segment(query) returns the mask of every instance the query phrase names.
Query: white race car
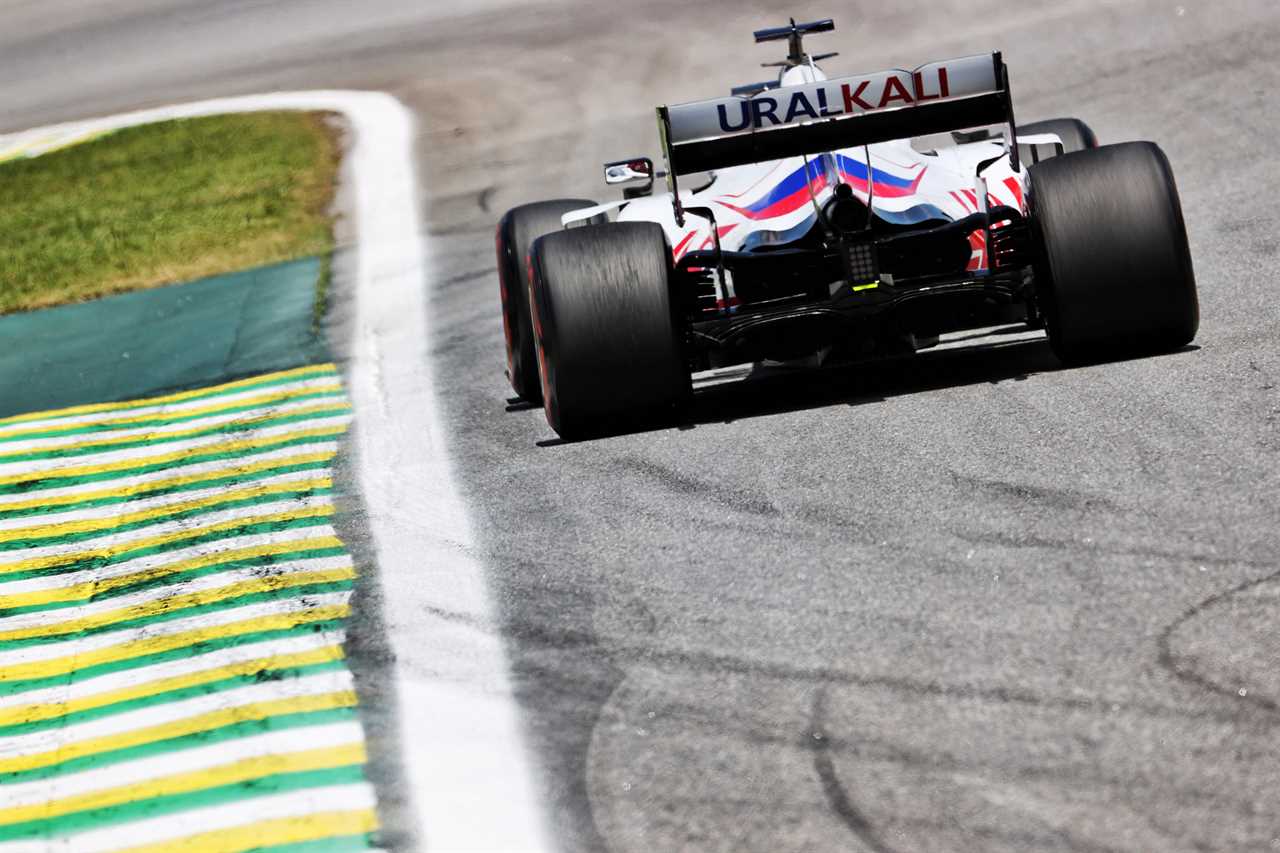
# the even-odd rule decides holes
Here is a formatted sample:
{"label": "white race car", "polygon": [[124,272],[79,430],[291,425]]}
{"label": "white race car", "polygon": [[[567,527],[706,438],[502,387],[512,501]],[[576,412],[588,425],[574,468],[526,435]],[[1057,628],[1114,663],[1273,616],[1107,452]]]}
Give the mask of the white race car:
{"label": "white race car", "polygon": [[[732,364],[813,356],[854,359],[930,346],[945,332],[1018,321],[1046,328],[1053,350],[1067,362],[1176,349],[1191,341],[1198,327],[1197,294],[1178,194],[1167,158],[1153,142],[1099,146],[1087,125],[1073,118],[1015,126],[1006,66],[997,52],[902,69],[829,79],[805,50],[803,36],[834,29],[832,21],[794,22],[754,33],[757,42],[786,39],[791,47],[776,81],[741,87],[728,97],[657,108],[668,192],[653,194],[654,164],[644,156],[605,165],[606,183],[627,185],[622,200],[600,205],[581,199],[543,201],[509,210],[498,226],[497,247],[509,380],[521,398],[544,405],[550,425],[564,437],[585,436],[670,418],[690,397],[692,372]],[[693,174],[706,176],[696,189],[679,184]]]}

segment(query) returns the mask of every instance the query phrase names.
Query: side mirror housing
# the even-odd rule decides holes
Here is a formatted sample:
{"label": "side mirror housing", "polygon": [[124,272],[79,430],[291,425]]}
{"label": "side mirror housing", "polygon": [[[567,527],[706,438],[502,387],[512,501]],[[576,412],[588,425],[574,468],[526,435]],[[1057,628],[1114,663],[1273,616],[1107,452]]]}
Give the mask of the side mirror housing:
{"label": "side mirror housing", "polygon": [[638,186],[627,187],[624,191],[624,197],[629,198],[650,195],[652,192],[655,172],[652,160],[646,157],[628,159],[604,164],[604,176],[606,185],[638,184]]}

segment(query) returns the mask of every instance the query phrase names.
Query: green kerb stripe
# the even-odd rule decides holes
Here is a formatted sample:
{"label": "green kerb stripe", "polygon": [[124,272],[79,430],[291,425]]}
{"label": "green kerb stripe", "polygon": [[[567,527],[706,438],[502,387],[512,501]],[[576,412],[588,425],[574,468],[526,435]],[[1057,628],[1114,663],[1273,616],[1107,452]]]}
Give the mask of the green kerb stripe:
{"label": "green kerb stripe", "polygon": [[[239,824],[263,820],[261,798],[295,791],[302,823],[321,806],[305,793],[310,789],[367,784],[349,665],[344,654],[346,618],[336,618],[355,589],[351,556],[335,539],[332,460],[353,413],[335,366],[324,364],[183,394],[0,418],[0,467],[9,470],[0,486],[0,520],[6,541],[0,541],[0,650],[15,666],[0,667],[1,737],[11,764],[57,762],[0,774],[0,812],[11,786],[34,785],[22,799],[33,805],[0,815],[0,848],[24,842],[73,848],[86,831],[128,844],[145,840],[132,824],[158,817],[186,837],[218,829],[197,819],[199,809],[228,806]],[[322,825],[275,840],[333,832],[346,834],[261,848],[279,853],[341,853],[370,850],[378,837],[362,823]],[[122,776],[124,765],[153,758],[156,769],[135,785]],[[356,724],[345,730],[352,743],[330,743],[334,723]],[[75,650],[85,644],[110,647],[87,658]],[[111,805],[94,791],[135,800]],[[253,778],[231,782],[233,766]],[[270,735],[296,731],[287,743]],[[72,601],[43,601],[61,595],[77,595]],[[276,758],[302,749],[295,761]],[[180,733],[203,724],[218,728]],[[280,553],[235,557],[280,548]],[[150,782],[173,775],[175,784]],[[60,806],[81,810],[59,815]]]}
{"label": "green kerb stripe", "polygon": [[169,661],[185,659],[219,650],[248,644],[307,635],[315,633],[339,631],[343,628],[343,620],[312,621],[281,629],[241,634],[202,642],[198,646],[181,648],[83,668],[67,674],[11,681],[0,681],[0,697],[24,692],[75,683],[109,673],[140,668]]}
{"label": "green kerb stripe", "polygon": [[244,433],[279,426],[333,418],[349,415],[351,410],[346,406],[336,406],[324,409],[300,414],[286,414],[249,421],[232,421],[202,429],[175,435],[162,433],[142,435],[131,441],[104,444],[103,442],[19,453],[0,454],[0,464],[57,459],[72,459],[80,457],[153,446],[163,449],[163,445],[217,436],[235,437],[237,433]]}
{"label": "green kerb stripe", "polygon": [[206,462],[231,461],[252,462],[254,456],[288,447],[299,447],[336,441],[345,431],[345,426],[329,427],[320,435],[265,440],[257,447],[234,452],[198,452],[178,460],[79,476],[59,476],[57,471],[43,472],[26,480],[0,485],[0,494],[23,494],[40,490],[90,484],[177,469]]}
{"label": "green kerb stripe", "polygon": [[109,556],[91,556],[48,567],[8,573],[1,576],[5,582],[35,577],[46,577],[75,572],[101,568],[148,556],[165,553],[240,536],[271,533],[294,529],[328,525],[332,520],[330,515],[319,515],[287,520],[245,525],[212,532],[194,533],[188,537],[174,540],[161,545],[124,552]]}
{"label": "green kerb stripe", "polygon": [[76,724],[169,702],[174,702],[253,685],[267,681],[282,681],[328,671],[344,669],[346,665],[345,659],[340,659],[298,667],[261,670],[257,673],[234,676],[212,682],[159,693],[153,695],[60,715],[46,719],[0,726],[0,738],[17,736]]}
{"label": "green kerb stripe", "polygon": [[121,533],[157,525],[189,519],[196,519],[207,514],[240,508],[333,494],[333,488],[311,486],[299,481],[293,484],[280,484],[294,487],[268,494],[226,501],[119,525],[114,527],[71,533],[0,542],[0,552],[80,542],[117,535]]}
{"label": "green kerb stripe", "polygon": [[230,406],[213,413],[183,414],[177,411],[172,415],[158,414],[154,417],[138,420],[126,425],[101,422],[86,424],[82,426],[56,428],[0,437],[0,444],[38,439],[114,432],[122,430],[174,425],[214,417],[220,417],[253,411],[266,410],[273,406],[325,399],[345,400],[345,395],[339,390],[329,390],[293,395],[273,401]]}
{"label": "green kerb stripe", "polygon": [[250,783],[240,783],[169,796],[155,797],[111,807],[75,813],[55,818],[30,821],[0,827],[0,842],[44,835],[51,832],[71,834],[132,820],[154,817],[179,811],[215,806],[227,803],[296,790],[365,781],[362,765],[348,765],[329,769],[270,775],[255,779]]}
{"label": "green kerb stripe", "polygon": [[341,707],[332,709],[280,715],[258,720],[244,721],[171,739],[77,758],[54,765],[16,772],[0,774],[0,786],[53,778],[58,776],[194,747],[202,747],[250,736],[294,728],[356,719],[355,708]]}
{"label": "green kerb stripe", "polygon": [[0,520],[43,515],[53,512],[60,513],[109,505],[128,503],[133,501],[229,485],[248,484],[258,480],[266,479],[294,472],[328,470],[330,466],[330,460],[278,466],[241,474],[221,475],[173,486],[149,487],[145,484],[139,484],[136,491],[130,494],[114,496],[63,504],[53,507],[37,506],[21,510],[5,510],[0,506]]}
{"label": "green kerb stripe", "polygon": [[262,592],[185,608],[168,609],[153,615],[118,622],[86,630],[63,633],[51,636],[8,640],[0,640],[0,650],[8,650],[38,646],[53,645],[72,640],[120,631],[247,606],[268,601],[296,601],[304,596],[346,591],[352,588],[352,581],[335,581],[324,583],[294,586],[266,592]]}
{"label": "green kerb stripe", "polygon": [[[112,413],[127,416],[126,412],[162,405],[184,405],[199,400],[204,400],[244,393],[254,390],[301,382],[322,377],[337,377],[336,367],[325,364],[302,369],[287,376],[271,374],[259,381],[246,382],[233,388],[228,388],[222,385],[194,393],[180,401],[172,403],[157,403],[154,398],[146,398],[108,409]],[[0,429],[11,428],[21,428],[22,424],[36,420],[63,420],[84,417],[83,413],[70,412],[62,415],[47,413],[48,417],[34,418],[24,415],[0,419]]]}
{"label": "green kerb stripe", "polygon": [[[282,565],[297,561],[317,558],[343,556],[347,553],[342,547],[306,549],[245,559],[235,560],[153,578],[105,591],[95,591],[80,599],[5,609],[0,607],[0,617],[47,610],[52,611],[81,606],[86,603],[106,600],[157,587],[175,585],[198,578],[237,569]],[[5,599],[0,595],[0,604]]]}
{"label": "green kerb stripe", "polygon": [[304,842],[255,848],[255,853],[352,853],[372,849],[372,840],[369,834],[327,838]]}

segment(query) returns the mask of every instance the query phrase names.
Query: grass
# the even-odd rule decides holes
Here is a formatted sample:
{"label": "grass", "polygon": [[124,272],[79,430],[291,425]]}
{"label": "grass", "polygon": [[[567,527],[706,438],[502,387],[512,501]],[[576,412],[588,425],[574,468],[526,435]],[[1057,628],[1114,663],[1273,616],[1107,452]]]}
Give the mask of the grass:
{"label": "grass", "polygon": [[337,134],[320,113],[276,112],[181,120],[127,129],[96,140],[36,158],[0,163],[0,314],[36,309],[314,255],[328,256],[333,247],[331,205],[341,151]]}

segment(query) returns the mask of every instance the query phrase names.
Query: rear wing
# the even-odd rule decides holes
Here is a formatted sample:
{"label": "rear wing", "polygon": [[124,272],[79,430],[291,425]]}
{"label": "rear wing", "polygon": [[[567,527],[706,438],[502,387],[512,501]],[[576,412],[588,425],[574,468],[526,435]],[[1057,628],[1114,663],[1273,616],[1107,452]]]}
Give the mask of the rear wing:
{"label": "rear wing", "polygon": [[926,64],[910,71],[898,69],[762,91],[750,96],[739,96],[658,107],[658,122],[673,195],[677,175],[931,134],[995,124],[1009,124],[1006,141],[1017,170],[1017,152],[1007,70],[999,52]]}

